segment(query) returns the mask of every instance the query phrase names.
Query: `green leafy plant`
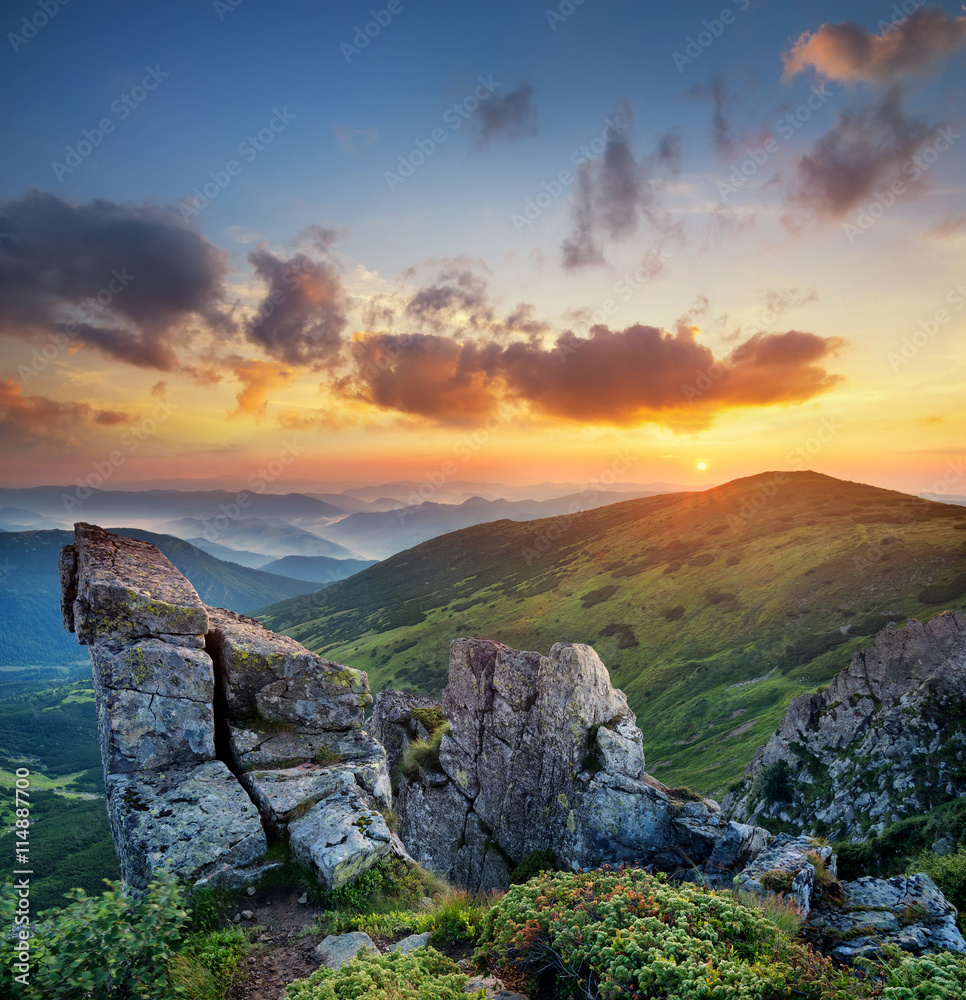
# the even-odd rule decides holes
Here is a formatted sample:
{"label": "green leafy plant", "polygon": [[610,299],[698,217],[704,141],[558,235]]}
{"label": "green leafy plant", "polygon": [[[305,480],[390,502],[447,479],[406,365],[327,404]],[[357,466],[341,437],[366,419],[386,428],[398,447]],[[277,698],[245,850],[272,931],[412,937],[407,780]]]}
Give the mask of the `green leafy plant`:
{"label": "green leafy plant", "polygon": [[410,713],[412,719],[422,725],[431,736],[444,725],[446,721],[442,713],[442,709],[441,705],[435,705],[430,707],[413,709]]}
{"label": "green leafy plant", "polygon": [[462,991],[469,979],[453,961],[431,948],[417,950],[405,955],[399,952],[382,955],[357,956],[336,970],[323,967],[305,979],[298,980],[287,987],[287,1000],[407,1000],[481,1000],[486,995],[482,989],[468,995]]}
{"label": "green leafy plant", "polygon": [[960,846],[958,850],[950,854],[940,855],[931,850],[922,851],[907,869],[907,874],[925,873],[933,880],[949,901],[963,914],[966,909],[966,847]]}
{"label": "green leafy plant", "polygon": [[763,799],[770,804],[788,801],[791,797],[790,778],[790,769],[788,763],[783,760],[777,760],[761,769],[755,777],[751,792],[753,799]]}
{"label": "green leafy plant", "polygon": [[597,996],[605,1000],[627,997],[673,997],[679,1000],[713,998],[749,1000],[791,996],[838,998],[831,986],[841,978],[830,963],[793,938],[776,919],[766,910],[744,904],[732,893],[718,893],[686,883],[674,886],[639,869],[604,867],[603,871],[545,874],[525,884],[512,887],[485,917],[476,960],[491,966],[508,961],[523,965],[533,975],[550,974],[555,988],[562,996]]}
{"label": "green leafy plant", "polygon": [[[69,894],[72,900],[62,911],[47,911],[33,929],[29,981],[19,995],[27,998],[42,997],[46,1000],[79,1000],[84,997],[166,1000],[173,995],[168,967],[179,946],[189,913],[182,906],[177,885],[171,882],[154,882],[140,897],[117,882],[107,882],[108,889],[99,896],[89,896],[80,888]],[[0,986],[6,995],[14,995],[12,945],[4,936],[1,948]],[[5,896],[0,915],[6,928],[12,921],[13,900]]]}
{"label": "green leafy plant", "polygon": [[181,949],[170,958],[168,972],[173,996],[181,995],[192,1000],[222,1000],[237,974],[240,961],[249,948],[249,940],[245,932],[237,928],[225,928],[188,936]]}

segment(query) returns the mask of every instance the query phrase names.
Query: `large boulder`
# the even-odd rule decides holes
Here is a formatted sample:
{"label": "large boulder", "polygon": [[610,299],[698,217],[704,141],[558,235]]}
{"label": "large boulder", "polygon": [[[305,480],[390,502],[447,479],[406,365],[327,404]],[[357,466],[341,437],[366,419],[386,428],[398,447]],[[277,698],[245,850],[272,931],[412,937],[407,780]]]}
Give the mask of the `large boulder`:
{"label": "large boulder", "polygon": [[365,673],[326,660],[251,619],[203,604],[192,586],[152,544],[108,533],[93,525],[77,524],[74,544],[62,550],[61,571],[65,626],[89,646],[112,833],[125,880],[140,888],[161,871],[204,884],[236,884],[263,869],[253,866],[271,840],[289,840],[296,857],[311,867],[324,885],[334,889],[360,874],[391,850],[402,853],[377,810],[391,803],[384,749],[363,730],[363,709],[371,702]]}
{"label": "large boulder", "polygon": [[589,645],[555,644],[548,656],[513,649],[494,641],[472,638],[451,643],[449,683],[442,697],[442,711],[451,728],[440,742],[438,761],[422,768],[418,776],[402,777],[399,793],[400,836],[413,856],[432,870],[474,890],[506,886],[513,867],[534,850],[551,850],[559,867],[593,867],[600,864],[639,861],[674,870],[705,864],[726,834],[733,843],[718,854],[720,872],[728,858],[737,868],[768,835],[730,824],[711,800],[684,801],[646,772],[641,734],[623,693],[611,687],[608,671]]}
{"label": "large boulder", "polygon": [[857,958],[875,958],[887,942],[915,954],[945,950],[966,953],[966,942],[957,927],[957,912],[927,874],[919,874],[882,879],[864,877],[852,882],[840,882],[841,896],[833,900],[818,900],[810,913],[806,928],[807,935],[841,962],[852,962]]}

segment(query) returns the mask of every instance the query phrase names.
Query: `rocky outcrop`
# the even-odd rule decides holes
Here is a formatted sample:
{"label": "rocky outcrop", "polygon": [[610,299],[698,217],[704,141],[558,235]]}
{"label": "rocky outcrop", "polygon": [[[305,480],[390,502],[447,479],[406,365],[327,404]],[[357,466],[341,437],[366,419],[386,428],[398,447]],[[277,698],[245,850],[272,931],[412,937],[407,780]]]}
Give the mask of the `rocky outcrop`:
{"label": "rocky outcrop", "polygon": [[110,534],[93,525],[77,524],[74,544],[62,550],[61,569],[65,626],[89,647],[112,833],[125,881],[140,888],[162,870],[196,882],[238,881],[274,840],[288,840],[293,856],[310,867],[328,888],[343,885],[398,846],[378,809],[389,805],[390,789],[384,751],[363,729],[363,709],[371,702],[365,674],[321,658],[287,637],[276,635],[256,621],[202,604],[191,584],[149,543]]}
{"label": "rocky outcrop", "polygon": [[507,886],[512,868],[534,850],[552,850],[559,867],[592,867],[600,864],[639,861],[674,870],[701,865],[718,872],[739,869],[768,838],[764,831],[727,821],[716,803],[702,799],[684,800],[645,772],[642,736],[623,693],[612,688],[607,670],[589,645],[556,644],[547,657],[482,639],[459,639],[451,644],[449,680],[441,705],[451,731],[441,739],[438,763],[420,768],[420,775],[399,781],[400,837],[415,858],[437,873],[473,890]]}
{"label": "rocky outcrop", "polygon": [[927,874],[919,874],[885,879],[865,877],[852,882],[839,882],[839,893],[833,898],[818,898],[805,925],[806,936],[839,961],[851,963],[857,958],[876,958],[884,944],[893,944],[906,951],[916,954],[945,950],[966,953],[966,942],[957,927],[957,911],[945,898]]}
{"label": "rocky outcrop", "polygon": [[892,821],[927,810],[942,801],[966,793],[966,620],[958,611],[946,611],[925,624],[910,619],[902,629],[890,624],[878,634],[872,647],[855,655],[848,667],[835,677],[827,690],[795,699],[778,729],[749,765],[739,789],[724,800],[723,807],[735,818],[744,822],[773,819],[833,838],[861,839],[880,832]]}

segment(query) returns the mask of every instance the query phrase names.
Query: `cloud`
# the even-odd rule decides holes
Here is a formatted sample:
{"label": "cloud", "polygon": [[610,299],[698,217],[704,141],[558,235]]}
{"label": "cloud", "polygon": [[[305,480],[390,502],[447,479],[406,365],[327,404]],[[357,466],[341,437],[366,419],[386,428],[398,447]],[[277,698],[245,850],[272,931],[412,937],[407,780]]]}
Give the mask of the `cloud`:
{"label": "cloud", "polygon": [[917,116],[909,115],[902,109],[902,91],[893,87],[871,106],[845,109],[839,116],[838,121],[817,140],[813,148],[798,161],[789,194],[791,207],[826,218],[840,218],[871,195],[877,187],[900,178],[903,166],[909,163],[919,148],[935,131],[935,127]]}
{"label": "cloud", "polygon": [[489,301],[488,280],[466,267],[457,265],[443,268],[432,282],[419,289],[411,298],[405,308],[405,313],[409,318],[439,328],[446,324],[479,328],[493,321],[493,311]]}
{"label": "cloud", "polygon": [[[625,130],[610,140],[600,158],[582,163],[579,168],[571,204],[571,231],[562,244],[562,263],[566,270],[605,263],[601,237],[619,241],[635,235],[642,225],[664,238],[680,234],[680,227],[673,224],[663,205],[663,188],[665,180],[680,173],[682,162],[680,138],[673,132],[661,136],[650,154],[638,163],[630,144],[629,131]],[[616,117],[631,115],[625,106]]]}
{"label": "cloud", "polygon": [[21,386],[13,379],[0,380],[0,437],[15,449],[41,446],[77,447],[77,432],[91,423],[106,426],[113,426],[130,422],[131,418],[121,411],[100,410],[83,401],[59,401],[39,395],[23,395]]}
{"label": "cloud", "polygon": [[235,376],[242,385],[242,389],[236,394],[237,408],[228,414],[229,417],[252,416],[258,421],[266,415],[269,392],[286,387],[292,381],[294,374],[292,370],[272,363],[258,360],[252,360],[235,364],[232,369]]}
{"label": "cloud", "polygon": [[784,58],[785,76],[787,80],[811,66],[822,77],[842,82],[867,82],[877,84],[888,84],[932,65],[966,45],[966,16],[950,17],[939,5],[918,9],[897,25],[881,25],[883,33],[876,35],[852,22],[825,24],[815,31],[801,35]]}
{"label": "cloud", "polygon": [[479,129],[478,138],[480,143],[486,143],[499,138],[511,140],[536,136],[539,130],[536,109],[532,102],[533,88],[528,84],[522,84],[506,94],[493,94],[480,104],[478,113]]}
{"label": "cloud", "polygon": [[93,423],[104,426],[115,426],[132,422],[132,417],[128,414],[122,411],[110,410],[101,410],[96,412],[93,417]]}
{"label": "cloud", "polygon": [[966,226],[966,212],[957,213],[951,210],[948,210],[938,225],[928,232],[927,236],[934,239],[946,239],[962,231]]}
{"label": "cloud", "polygon": [[652,422],[678,429],[697,429],[710,425],[718,412],[734,407],[800,403],[828,390],[840,381],[840,376],[828,373],[822,364],[843,346],[843,340],[797,331],[754,335],[720,360],[695,339],[696,328],[681,325],[674,334],[639,323],[619,331],[598,324],[583,338],[567,330],[547,346],[535,339],[506,345],[496,341],[459,343],[436,335],[357,334],[351,353],[356,372],[336,386],[337,392],[380,408],[451,424],[479,423],[502,406],[525,407],[534,415],[586,424],[633,426]]}
{"label": "cloud", "polygon": [[336,364],[341,346],[341,335],[347,324],[347,302],[341,279],[334,264],[318,262],[301,252],[284,259],[263,248],[249,252],[248,258],[256,273],[269,287],[253,318],[246,323],[247,337],[276,359],[288,364],[322,368]]}
{"label": "cloud", "polygon": [[[336,384],[335,391],[349,398],[369,403],[380,408],[433,419],[440,423],[459,425],[479,421],[495,408],[498,399],[496,388],[491,379],[492,371],[485,361],[486,352],[472,344],[460,344],[446,337],[430,334],[379,334],[357,333],[353,339],[350,354],[356,370],[353,375]],[[491,344],[489,354],[499,354],[498,345]]]}
{"label": "cloud", "polygon": [[688,90],[686,96],[693,99],[708,99],[712,105],[712,143],[719,156],[729,160],[733,154],[735,145],[729,113],[730,100],[722,77],[715,73],[707,84],[697,84]]}
{"label": "cloud", "polygon": [[224,253],[183,222],[175,208],[95,200],[83,205],[73,205],[53,195],[34,190],[20,199],[0,201],[0,231],[10,234],[0,245],[0,335],[21,336],[67,329],[78,341],[98,347],[103,353],[136,366],[169,371],[180,367],[179,350],[189,344],[188,321],[199,320],[212,330],[226,332],[232,327],[223,306],[226,259]]}

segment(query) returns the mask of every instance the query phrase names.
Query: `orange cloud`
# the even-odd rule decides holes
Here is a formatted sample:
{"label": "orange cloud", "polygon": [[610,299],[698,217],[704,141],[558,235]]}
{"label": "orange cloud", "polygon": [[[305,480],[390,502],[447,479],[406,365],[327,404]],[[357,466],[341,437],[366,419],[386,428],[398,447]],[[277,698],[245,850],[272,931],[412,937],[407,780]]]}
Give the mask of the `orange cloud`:
{"label": "orange cloud", "polygon": [[953,53],[966,44],[966,17],[949,17],[941,7],[934,6],[920,9],[894,27],[890,26],[877,36],[852,22],[822,25],[816,32],[802,34],[785,57],[785,79],[790,78],[810,66],[825,78],[842,82],[888,83],[928,66]]}
{"label": "orange cloud", "polygon": [[235,395],[238,405],[236,409],[229,412],[228,417],[251,416],[258,421],[264,417],[267,411],[268,396],[270,392],[283,388],[292,381],[294,374],[291,369],[270,362],[253,360],[233,366],[233,373],[242,385],[242,389]]}
{"label": "orange cloud", "polygon": [[15,447],[26,447],[38,444],[74,447],[78,444],[75,432],[92,423],[105,426],[112,426],[130,422],[131,418],[121,411],[95,409],[90,404],[80,401],[60,401],[37,395],[22,395],[22,387],[12,379],[0,380],[0,436]]}
{"label": "orange cloud", "polygon": [[505,345],[496,341],[460,343],[434,335],[357,334],[352,351],[356,372],[333,386],[336,392],[384,409],[452,424],[479,423],[504,403],[526,406],[533,414],[586,424],[633,426],[651,421],[682,430],[709,426],[719,411],[737,407],[802,402],[833,387],[842,377],[828,373],[821,364],[843,346],[844,341],[795,330],[777,334],[759,333],[737,346],[728,357],[717,360],[710,349],[695,340],[696,328],[681,325],[674,334],[638,323],[621,331],[595,325],[586,339],[565,331],[550,347],[531,341]]}

